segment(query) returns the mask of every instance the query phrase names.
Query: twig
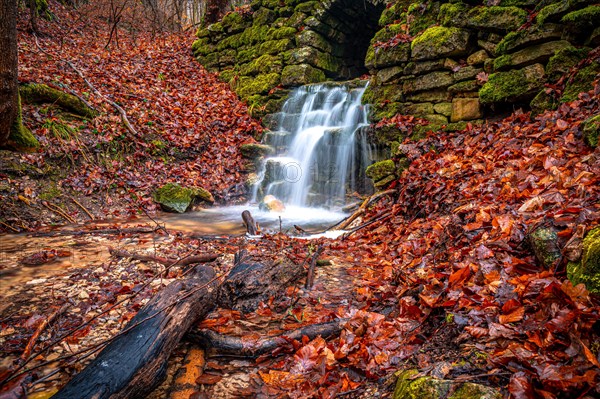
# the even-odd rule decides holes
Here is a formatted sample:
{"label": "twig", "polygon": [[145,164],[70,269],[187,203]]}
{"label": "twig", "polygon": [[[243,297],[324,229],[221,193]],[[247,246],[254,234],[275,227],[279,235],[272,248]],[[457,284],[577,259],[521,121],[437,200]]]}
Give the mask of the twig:
{"label": "twig", "polygon": [[70,223],[75,223],[75,220],[68,215],[58,207],[45,201],[42,201],[41,204],[48,209],[53,212],[56,213],[61,216]]}
{"label": "twig", "polygon": [[95,220],[95,217],[79,202],[73,197],[68,197],[79,207],[88,215],[91,220]]}
{"label": "twig", "polygon": [[389,211],[383,211],[369,221],[361,225],[354,228],[342,236],[341,240],[344,240],[357,231],[369,226],[377,222],[385,220],[391,217],[393,212]]}
{"label": "twig", "polygon": [[365,213],[367,207],[376,201],[385,196],[394,194],[398,193],[396,189],[390,189],[380,192],[376,193],[365,199],[358,209],[352,214],[345,219],[327,229],[327,231],[334,229],[343,230],[347,228],[350,224]]}
{"label": "twig", "polygon": [[30,338],[26,347],[20,358],[21,361],[26,361],[29,357],[40,335],[45,329],[54,319],[60,315],[65,312],[69,305],[65,303],[58,309],[54,312],[47,318],[42,321],[33,334]]}
{"label": "twig", "polygon": [[305,287],[308,290],[312,289],[313,283],[314,285],[314,280],[315,268],[318,258],[323,250],[323,245],[320,245],[315,252],[311,260],[310,267],[309,265],[307,276]]}
{"label": "twig", "polygon": [[51,237],[68,235],[77,236],[93,234],[133,234],[131,233],[148,234],[154,233],[159,230],[160,230],[160,226],[156,228],[110,228],[106,229],[84,230],[77,231],[69,230],[58,231],[42,232],[37,232],[30,235],[33,237]]}
{"label": "twig", "polygon": [[7,228],[17,233],[21,232],[17,229],[1,221],[0,220],[0,224],[1,224]]}
{"label": "twig", "polygon": [[142,261],[151,261],[159,263],[166,266],[171,265],[175,262],[180,266],[184,266],[196,263],[203,263],[210,262],[216,259],[221,255],[213,253],[187,257],[183,260],[179,260],[170,258],[165,258],[157,256],[148,255],[132,253],[124,250],[119,250],[108,247],[109,251],[112,256],[124,258],[130,258]]}

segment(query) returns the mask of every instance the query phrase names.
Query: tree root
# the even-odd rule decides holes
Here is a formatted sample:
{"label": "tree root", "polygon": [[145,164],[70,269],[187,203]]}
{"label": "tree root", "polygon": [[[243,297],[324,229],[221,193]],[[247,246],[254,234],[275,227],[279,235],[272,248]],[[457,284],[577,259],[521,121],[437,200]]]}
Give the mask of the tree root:
{"label": "tree root", "polygon": [[221,255],[213,253],[186,257],[181,259],[167,258],[156,256],[141,254],[131,253],[127,251],[114,249],[112,247],[108,247],[110,254],[115,257],[125,258],[129,258],[142,261],[151,261],[167,266],[177,265],[180,266],[186,266],[191,264],[211,262],[218,258]]}
{"label": "tree root", "polygon": [[306,326],[274,337],[252,340],[220,334],[211,330],[198,330],[190,332],[187,336],[189,340],[202,346],[207,350],[215,354],[228,355],[234,355],[242,357],[256,357],[271,352],[293,340],[301,340],[303,336],[313,339],[318,336],[326,338],[339,334],[343,328],[348,319],[340,319],[336,321]]}

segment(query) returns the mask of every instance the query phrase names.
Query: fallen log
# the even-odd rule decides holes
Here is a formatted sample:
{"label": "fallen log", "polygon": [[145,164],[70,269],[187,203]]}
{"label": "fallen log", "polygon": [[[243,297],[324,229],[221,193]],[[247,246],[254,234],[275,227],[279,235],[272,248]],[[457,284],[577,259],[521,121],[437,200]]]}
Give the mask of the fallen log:
{"label": "fallen log", "polygon": [[289,261],[282,261],[266,264],[255,262],[243,256],[237,256],[238,260],[223,284],[219,284],[212,268],[205,266],[196,266],[184,279],[173,282],[151,299],[126,326],[123,331],[108,344],[90,364],[52,398],[56,399],[77,398],[111,399],[144,397],[163,381],[165,375],[167,359],[182,338],[191,328],[193,324],[202,319],[212,310],[218,306],[247,311],[254,310],[259,303],[278,293],[283,294],[287,286],[294,284],[304,270]]}
{"label": "fallen log", "polygon": [[199,344],[208,352],[212,354],[229,355],[234,355],[242,357],[256,357],[271,352],[293,340],[301,340],[304,335],[311,340],[319,336],[326,338],[339,334],[348,319],[339,319],[331,322],[310,325],[276,336],[251,340],[241,337],[236,337],[220,334],[211,330],[198,330],[190,332],[186,337],[192,342]]}
{"label": "fallen log", "polygon": [[156,387],[165,377],[167,360],[183,336],[197,319],[201,319],[213,309],[217,292],[218,283],[213,269],[206,266],[197,266],[187,278],[173,282],[151,299],[126,326],[126,332],[115,339],[82,371],[78,374],[52,398],[58,399],[79,398],[111,399],[144,397]]}

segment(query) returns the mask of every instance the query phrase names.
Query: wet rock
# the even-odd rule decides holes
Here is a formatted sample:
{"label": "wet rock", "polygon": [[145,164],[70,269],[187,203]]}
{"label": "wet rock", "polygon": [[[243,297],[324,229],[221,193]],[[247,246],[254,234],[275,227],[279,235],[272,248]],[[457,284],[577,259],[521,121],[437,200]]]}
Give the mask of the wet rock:
{"label": "wet rock", "polygon": [[277,212],[281,212],[285,211],[285,206],[282,201],[278,199],[272,195],[266,195],[263,199],[259,205],[259,209],[264,211]]}
{"label": "wet rock", "polygon": [[253,143],[249,143],[240,145],[240,152],[244,158],[250,159],[254,159],[273,154],[275,150],[271,146],[263,144]]}
{"label": "wet rock", "polygon": [[496,53],[500,55],[516,51],[528,47],[546,42],[553,41],[561,39],[564,33],[564,26],[557,24],[547,23],[549,24],[535,25],[526,30],[519,30],[508,33],[498,44],[496,48]]}
{"label": "wet rock", "polygon": [[412,41],[411,48],[411,56],[416,60],[424,60],[448,57],[455,57],[465,55],[468,50],[471,35],[469,31],[457,28],[436,26],[426,30]]}
{"label": "wet rock", "polygon": [[289,65],[284,68],[281,77],[281,84],[285,87],[298,86],[318,82],[325,80],[325,73],[322,71],[308,64],[302,64],[298,65]]}
{"label": "wet rock", "polygon": [[367,177],[371,179],[375,182],[377,182],[395,174],[396,167],[394,161],[390,160],[383,160],[385,161],[380,161],[373,164],[368,167],[365,172]]}
{"label": "wet rock", "polygon": [[515,30],[525,23],[528,15],[526,11],[514,6],[505,7],[497,6],[468,8],[464,3],[454,3],[452,4],[445,4],[441,7],[440,14],[440,18],[444,26],[450,26],[468,28],[494,32],[503,32]]}
{"label": "wet rock", "polygon": [[410,93],[447,87],[453,84],[454,80],[451,72],[433,72],[429,74],[406,80],[403,84],[402,88],[404,93]]}
{"label": "wet rock", "polygon": [[561,102],[575,101],[580,93],[590,91],[593,87],[593,83],[597,78],[597,76],[600,72],[600,61],[594,60],[591,64],[584,68],[580,69],[574,77],[575,78],[570,79],[565,89],[561,98]]}
{"label": "wet rock", "polygon": [[551,268],[557,260],[561,259],[561,252],[558,246],[558,236],[556,230],[550,227],[541,226],[537,228],[530,234],[528,238],[536,258],[541,265],[547,269]]}
{"label": "wet rock", "polygon": [[178,184],[172,183],[168,183],[163,186],[154,192],[153,197],[154,201],[160,204],[165,211],[171,212],[184,213],[196,199],[211,203],[215,202],[212,194],[203,188],[199,187],[186,188],[182,187]]}
{"label": "wet rock", "polygon": [[582,259],[578,262],[570,262],[567,266],[567,276],[571,282],[575,285],[583,283],[591,293],[600,294],[600,227],[596,227],[587,234],[583,241]]}
{"label": "wet rock", "polygon": [[365,65],[368,69],[383,68],[401,64],[408,61],[410,57],[411,47],[411,43],[401,43],[392,47],[379,47],[375,48],[372,46],[369,47],[365,61]]}

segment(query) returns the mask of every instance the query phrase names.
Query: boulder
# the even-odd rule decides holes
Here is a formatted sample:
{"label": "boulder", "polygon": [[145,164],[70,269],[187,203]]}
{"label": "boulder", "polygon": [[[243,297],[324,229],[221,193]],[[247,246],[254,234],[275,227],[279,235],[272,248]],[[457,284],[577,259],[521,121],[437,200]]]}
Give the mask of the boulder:
{"label": "boulder", "polygon": [[587,234],[583,241],[582,248],[582,253],[581,260],[577,262],[569,262],[567,266],[567,276],[571,282],[575,285],[582,283],[586,286],[587,290],[591,293],[600,294],[600,227],[596,227]]}
{"label": "boulder", "polygon": [[549,60],[546,66],[546,75],[550,81],[556,81],[569,72],[571,68],[577,64],[586,57],[589,52],[589,48],[584,48],[578,49],[572,46],[570,46],[556,52]]}
{"label": "boulder", "polygon": [[469,31],[462,29],[451,27],[434,26],[426,30],[414,39],[411,44],[411,55],[414,60],[426,60],[447,57],[459,57],[467,54],[469,48],[471,35]]}
{"label": "boulder", "polygon": [[488,104],[509,102],[530,101],[539,91],[543,87],[545,80],[545,73],[543,65],[539,64],[535,64],[519,70],[513,70],[506,72],[498,72],[490,75],[487,81],[479,91],[479,96],[482,104]]}
{"label": "boulder", "polygon": [[561,98],[561,102],[567,102],[576,100],[580,92],[587,92],[593,88],[593,83],[597,78],[597,76],[600,72],[600,61],[594,60],[591,64],[579,70],[575,76],[570,80],[566,87]]}
{"label": "boulder", "polygon": [[582,125],[582,128],[584,140],[588,145],[594,148],[598,147],[598,141],[600,130],[600,114],[599,114],[585,120]]}
{"label": "boulder", "polygon": [[418,370],[410,370],[397,373],[398,378],[392,399],[465,399],[469,398],[486,399],[502,399],[502,393],[493,388],[478,384],[467,382],[455,382],[451,380],[444,380],[426,376],[415,378],[418,374]]}
{"label": "boulder", "polygon": [[211,203],[215,202],[212,194],[203,188],[197,187],[186,188],[174,183],[168,183],[157,189],[153,194],[153,198],[165,211],[170,212],[184,213],[196,199],[197,199]]}
{"label": "boulder", "polygon": [[264,211],[275,212],[281,212],[285,211],[285,206],[282,201],[278,199],[272,195],[266,195],[263,199],[259,205],[259,209]]}

